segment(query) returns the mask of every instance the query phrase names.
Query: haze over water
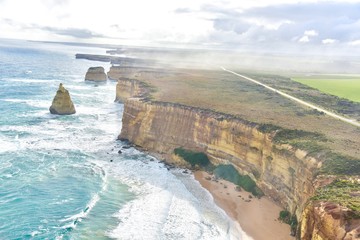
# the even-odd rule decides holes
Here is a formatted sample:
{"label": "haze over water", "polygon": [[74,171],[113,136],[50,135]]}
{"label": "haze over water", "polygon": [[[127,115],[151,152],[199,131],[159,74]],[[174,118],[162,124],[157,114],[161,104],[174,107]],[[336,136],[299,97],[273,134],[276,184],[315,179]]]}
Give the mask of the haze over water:
{"label": "haze over water", "polygon": [[[132,148],[122,150],[123,143],[116,140],[121,128],[122,104],[114,103],[116,82],[110,81],[104,84],[89,83],[84,81],[84,76],[88,67],[101,65],[108,69],[108,64],[78,60],[74,58],[75,53],[104,53],[105,49],[87,48],[25,42],[0,41],[0,220],[0,239],[239,239],[247,239],[244,233],[234,226],[233,222],[214,203],[211,195],[196,182],[191,174],[184,173],[181,169],[169,170],[154,158]],[[76,115],[64,116],[51,115],[48,110],[60,82],[68,89],[77,110]],[[123,153],[117,154],[121,148]]]}

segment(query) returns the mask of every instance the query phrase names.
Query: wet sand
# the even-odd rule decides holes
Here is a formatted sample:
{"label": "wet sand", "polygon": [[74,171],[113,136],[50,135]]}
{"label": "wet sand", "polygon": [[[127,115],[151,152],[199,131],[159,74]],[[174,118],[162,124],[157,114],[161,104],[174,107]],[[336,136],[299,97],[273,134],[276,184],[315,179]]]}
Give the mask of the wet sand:
{"label": "wet sand", "polygon": [[209,174],[202,171],[197,171],[194,173],[195,179],[199,181],[201,185],[211,193],[217,205],[223,209],[231,218],[238,222],[243,230],[251,237],[255,240],[294,240],[295,238],[290,236],[290,226],[281,222],[277,219],[282,208],[278,206],[268,198],[264,197],[260,199],[253,197],[248,197],[252,194],[243,190],[237,192],[235,184],[224,180],[220,180],[217,182],[213,180],[208,180]]}

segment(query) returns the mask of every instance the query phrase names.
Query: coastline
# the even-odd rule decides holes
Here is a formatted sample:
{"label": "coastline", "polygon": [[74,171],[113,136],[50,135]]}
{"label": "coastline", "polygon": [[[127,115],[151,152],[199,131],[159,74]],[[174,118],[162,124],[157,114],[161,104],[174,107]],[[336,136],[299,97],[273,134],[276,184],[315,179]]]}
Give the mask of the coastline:
{"label": "coastline", "polygon": [[290,235],[290,226],[284,223],[281,223],[278,219],[279,213],[282,209],[269,199],[265,197],[259,199],[255,197],[249,198],[250,193],[243,190],[239,191],[236,190],[236,185],[225,180],[219,179],[218,181],[210,180],[211,175],[203,171],[197,171],[193,173],[195,178],[201,185],[201,186],[208,190],[212,195],[216,204],[220,207],[235,221],[240,225],[243,231],[255,240],[294,240],[295,238]]}

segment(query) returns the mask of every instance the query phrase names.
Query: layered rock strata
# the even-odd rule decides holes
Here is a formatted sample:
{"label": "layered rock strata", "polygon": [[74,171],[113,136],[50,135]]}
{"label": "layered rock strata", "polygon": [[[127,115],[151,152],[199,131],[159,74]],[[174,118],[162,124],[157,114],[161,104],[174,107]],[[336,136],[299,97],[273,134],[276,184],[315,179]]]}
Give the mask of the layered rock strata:
{"label": "layered rock strata", "polygon": [[60,83],[59,88],[52,102],[52,104],[50,108],[49,109],[51,114],[66,115],[70,115],[76,113],[76,111],[74,105],[72,101],[69,93],[67,89],[64,88],[62,83]]}
{"label": "layered rock strata", "polygon": [[139,69],[144,69],[146,68],[142,68],[130,66],[118,66],[115,65],[111,66],[108,72],[107,73],[109,79],[114,80],[119,80],[117,79],[122,78],[125,76],[129,77],[133,77],[140,76],[141,74],[139,71]]}
{"label": "layered rock strata", "polygon": [[115,101],[120,102],[125,102],[127,98],[136,97],[143,97],[147,94],[147,90],[143,87],[143,83],[139,82],[138,80],[126,78],[123,78],[119,79],[117,84],[116,87],[116,97]]}
{"label": "layered rock strata", "polygon": [[354,219],[352,215],[352,211],[347,208],[334,203],[326,202],[318,202],[316,203],[312,203],[307,206],[304,211],[301,220],[301,224],[300,239],[306,240],[317,239],[336,239],[347,240],[360,239],[360,219]]}
{"label": "layered rock strata", "polygon": [[233,164],[240,173],[249,175],[253,178],[265,194],[299,217],[308,198],[314,194],[313,179],[313,173],[321,164],[313,157],[307,157],[305,153],[300,150],[285,146],[273,144],[271,134],[266,134],[259,131],[256,124],[251,123],[228,116],[206,110],[168,103],[145,102],[138,98],[130,98],[125,103],[124,113],[122,123],[122,130],[119,138],[128,140],[148,151],[158,153],[164,156],[166,160],[182,164],[173,154],[175,148],[180,147],[187,149],[206,153],[213,164]]}
{"label": "layered rock strata", "polygon": [[103,67],[90,67],[87,72],[85,76],[85,80],[96,81],[105,81],[107,80],[107,76]]}

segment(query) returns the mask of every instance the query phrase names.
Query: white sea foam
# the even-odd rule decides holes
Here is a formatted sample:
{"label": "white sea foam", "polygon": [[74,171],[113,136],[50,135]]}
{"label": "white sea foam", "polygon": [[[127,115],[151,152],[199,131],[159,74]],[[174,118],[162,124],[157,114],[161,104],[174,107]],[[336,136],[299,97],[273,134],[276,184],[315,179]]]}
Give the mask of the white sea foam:
{"label": "white sea foam", "polygon": [[14,82],[27,83],[37,83],[41,84],[46,83],[60,83],[60,81],[58,80],[54,80],[38,79],[34,79],[18,78],[6,78],[2,79],[2,80],[10,82]]}
{"label": "white sea foam", "polygon": [[[62,222],[71,222],[61,227],[64,229],[72,228],[76,228],[77,223],[81,222],[83,219],[87,217],[87,216],[100,200],[100,197],[101,193],[107,189],[108,182],[107,181],[107,175],[104,169],[94,161],[87,167],[90,167],[92,171],[94,171],[95,174],[99,175],[102,180],[102,186],[100,191],[94,194],[90,200],[82,211],[78,213],[63,219],[59,221]],[[72,166],[82,168],[85,166],[83,165],[76,165],[76,164]]]}
{"label": "white sea foam", "polygon": [[39,100],[21,99],[14,99],[9,98],[5,99],[0,99],[7,102],[20,103],[24,103],[30,106],[42,108],[49,108],[49,101],[45,100]]}
{"label": "white sea foam", "polygon": [[17,144],[13,143],[10,139],[6,139],[6,138],[0,136],[0,153],[14,151],[16,151],[18,147]]}
{"label": "white sea foam", "polygon": [[[183,174],[182,177],[176,176],[182,174],[180,171],[173,173],[169,171],[161,164],[155,161],[149,161],[149,157],[141,157],[144,161],[136,160],[125,160],[118,163],[108,164],[110,174],[114,175],[122,182],[130,186],[129,190],[138,196],[134,200],[129,202],[115,215],[120,221],[119,225],[114,229],[108,233],[108,237],[119,239],[247,239],[245,233],[235,225],[221,209],[216,206],[210,194],[204,189],[189,174]],[[197,192],[202,192],[199,194],[194,194]]]}
{"label": "white sea foam", "polygon": [[32,233],[31,231],[31,237],[35,237],[37,235],[41,233],[42,232],[37,231],[33,231]]}
{"label": "white sea foam", "polygon": [[[75,223],[77,222],[81,222],[83,218],[85,218],[93,208],[100,199],[99,194],[95,193],[93,196],[86,206],[82,211],[74,215],[68,217],[64,219],[60,220],[60,222],[67,222],[71,221],[74,223],[70,223],[76,225]],[[66,228],[65,226],[62,228]]]}

